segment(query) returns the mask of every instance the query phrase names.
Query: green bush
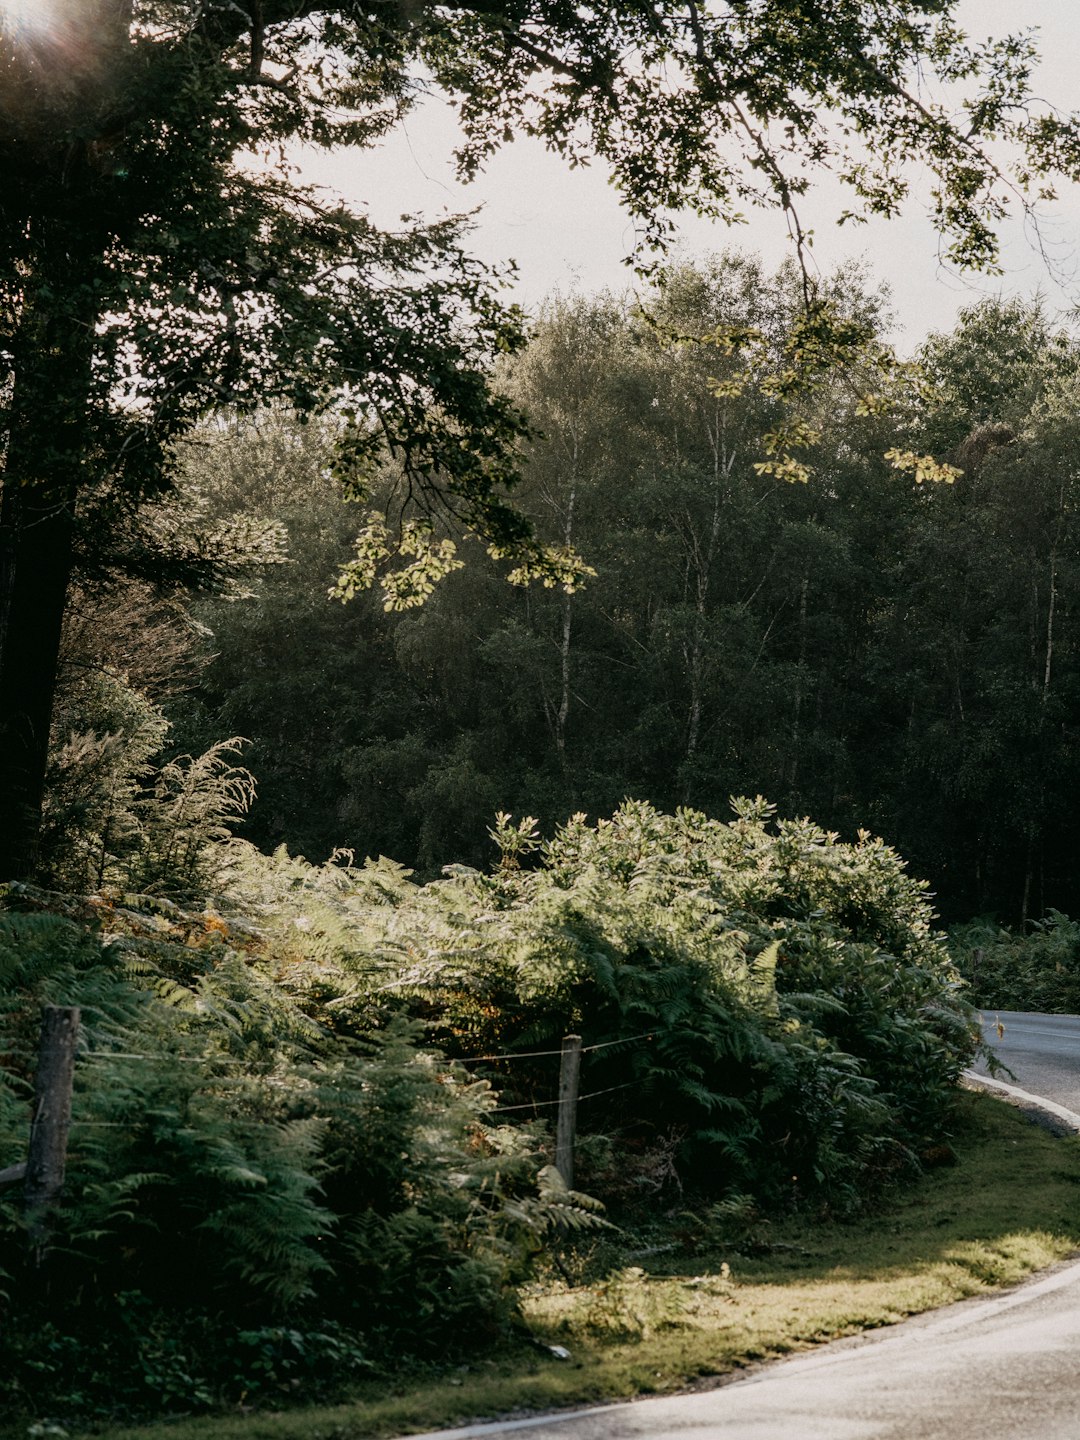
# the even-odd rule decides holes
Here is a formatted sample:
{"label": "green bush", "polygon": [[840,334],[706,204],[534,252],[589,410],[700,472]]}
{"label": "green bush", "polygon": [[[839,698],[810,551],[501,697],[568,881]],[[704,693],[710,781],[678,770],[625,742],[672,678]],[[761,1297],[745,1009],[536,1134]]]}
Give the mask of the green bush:
{"label": "green bush", "polygon": [[199,755],[170,754],[167,738],[171,727],[160,707],[106,666],[92,670],[74,689],[60,695],[53,727],[37,871],[42,882],[70,894],[111,887],[187,899],[204,896],[214,889],[221,848],[253,801],[255,792],[252,774],[235,763],[246,743],[240,736],[215,742]]}
{"label": "green bush", "polygon": [[777,823],[765,802],[740,802],[730,824],[632,802],[594,826],[577,816],[547,841],[501,815],[493,832],[503,857],[491,875],[458,866],[423,887],[388,860],[355,866],[346,854],[323,866],[219,843],[219,907],[186,911],[171,900],[106,891],[81,900],[10,885],[0,924],[0,1154],[25,1154],[28,1092],[42,1003],[80,1004],[83,1013],[66,1188],[41,1265],[29,1245],[16,1187],[0,1192],[0,1398],[29,1414],[100,1416],[337,1392],[359,1374],[403,1356],[444,1359],[490,1342],[513,1315],[516,1287],[539,1250],[601,1220],[588,1197],[566,1190],[548,1160],[562,1036],[575,1031],[584,1039],[578,1182],[621,1211],[697,1213],[706,1225],[804,1204],[850,1212],[903,1171],[943,1128],[955,1079],[974,1051],[977,1031],[920,885],[880,840],[844,844],[806,821]]}
{"label": "green bush", "polygon": [[[402,1016],[362,1043],[339,1037],[310,1018],[237,941],[245,937],[217,917],[96,900],[66,903],[71,913],[0,913],[0,1053],[0,1155],[26,1154],[29,1086],[41,1003],[53,1000],[83,1007],[66,1183],[43,1263],[28,1242],[18,1186],[0,1191],[0,1314],[0,1397],[32,1414],[121,1414],[291,1393],[291,1388],[332,1393],[361,1370],[405,1354],[453,1355],[488,1343],[513,1314],[515,1281],[546,1220],[534,1181],[541,1161],[529,1131],[500,1125],[488,1087],[419,1045],[420,1029]],[[43,905],[49,900],[22,887],[8,902]]]}
{"label": "green bush", "polygon": [[216,1315],[155,1307],[138,1293],[117,1293],[86,1328],[46,1321],[4,1337],[5,1374],[0,1396],[29,1415],[119,1417],[164,1411],[192,1412],[226,1403],[282,1402],[299,1397],[307,1403],[340,1395],[343,1384],[367,1377],[374,1368],[368,1351],[352,1331],[333,1322],[243,1329]]}
{"label": "green bush", "polygon": [[422,1020],[444,1051],[477,1067],[500,1093],[501,1101],[551,1118],[561,1037],[577,1031],[586,1045],[579,1124],[584,1135],[616,1135],[623,1164],[583,1170],[604,1198],[617,1201],[684,1184],[711,1196],[750,1191],[773,1206],[808,1196],[849,1207],[906,1166],[944,1123],[954,1083],[978,1043],[973,1017],[941,939],[933,934],[927,893],[890,848],[866,835],[847,845],[806,821],[773,823],[771,806],[741,801],[730,825],[685,810],[669,817],[635,801],[593,827],[577,816],[547,843],[501,816],[494,832],[504,858],[493,875],[449,866],[444,880],[419,887],[394,866],[304,868],[284,856],[241,861],[245,893],[277,894],[275,943],[287,985],[297,976],[310,1004],[326,1004],[338,1027],[360,1029],[400,1010]]}
{"label": "green bush", "polygon": [[984,918],[950,929],[948,943],[954,962],[968,983],[973,1003],[988,1008],[1064,1014],[1080,1014],[1080,923],[1053,909],[1044,919],[1034,924],[1029,934],[1017,934]]}

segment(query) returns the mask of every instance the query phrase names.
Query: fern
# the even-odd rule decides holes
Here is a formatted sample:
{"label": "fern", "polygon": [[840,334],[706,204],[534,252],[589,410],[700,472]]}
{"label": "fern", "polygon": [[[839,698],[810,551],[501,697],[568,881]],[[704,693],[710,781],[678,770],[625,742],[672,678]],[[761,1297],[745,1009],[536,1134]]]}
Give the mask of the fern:
{"label": "fern", "polygon": [[537,1195],[518,1200],[509,1212],[544,1243],[595,1231],[616,1229],[605,1216],[605,1206],[594,1197],[568,1187],[560,1172],[552,1164],[540,1168],[536,1179]]}
{"label": "fern", "polygon": [[126,883],[146,892],[185,896],[202,894],[211,888],[216,859],[211,847],[231,839],[231,826],[247,811],[254,797],[254,780],[248,771],[232,763],[245,743],[239,736],[214,743],[203,755],[176,757],[153,771],[147,788],[132,803],[132,813],[140,831],[140,842],[125,867]]}
{"label": "fern", "polygon": [[578,817],[540,847],[535,869],[503,865],[490,877],[459,870],[423,887],[390,861],[317,865],[222,839],[250,788],[224,747],[203,762],[180,760],[138,791],[133,846],[109,862],[122,883],[85,897],[9,885],[0,910],[0,1155],[25,1154],[27,1097],[42,1003],[79,1004],[83,1010],[65,1203],[55,1220],[56,1271],[44,1288],[30,1264],[16,1195],[0,1193],[0,1271],[7,1275],[7,1336],[34,1333],[46,1297],[66,1300],[85,1333],[120,1334],[104,1299],[119,1291],[155,1317],[213,1313],[222,1334],[261,1333],[268,1323],[343,1326],[369,1355],[485,1340],[512,1309],[512,1287],[537,1251],[612,1223],[590,1195],[568,1191],[549,1165],[550,1128],[528,1115],[553,1116],[561,1038],[573,1029],[586,1039],[579,1118],[586,1189],[625,1208],[683,1195],[704,1214],[737,1194],[762,1209],[807,1198],[855,1209],[945,1115],[952,1086],[974,1043],[972,1021],[921,890],[889,849],[866,837],[849,847],[807,822],[774,822],[764,802],[742,803],[730,825],[685,810],[668,817],[637,801],[592,827]]}
{"label": "fern", "polygon": [[[586,1057],[583,1090],[599,1092],[580,1113],[583,1130],[637,1137],[667,1131],[674,1116],[689,1123],[679,1162],[685,1173],[713,1185],[711,1115],[754,1117],[744,1177],[777,1195],[794,1156],[807,1157],[804,1172],[851,1194],[868,1126],[902,1134],[939,1123],[955,1077],[972,1051],[975,1030],[940,941],[931,933],[926,895],[889,848],[866,836],[849,846],[807,821],[774,823],[772,809],[761,800],[736,803],[736,819],[728,825],[687,810],[668,817],[637,801],[591,827],[579,816],[539,848],[539,869],[503,864],[490,878],[463,869],[423,888],[399,882],[392,896],[374,895],[361,870],[335,877],[333,955],[319,951],[335,1024],[369,1025],[378,1016],[404,1011],[425,1019],[433,1039],[464,1058],[556,1048],[571,1029],[605,1050]],[[555,1084],[553,1062],[540,1057],[483,1063],[506,1104],[550,1103]],[[291,880],[325,947],[331,925],[314,916],[307,894],[327,883],[318,871]],[[503,816],[499,834],[519,833]]]}

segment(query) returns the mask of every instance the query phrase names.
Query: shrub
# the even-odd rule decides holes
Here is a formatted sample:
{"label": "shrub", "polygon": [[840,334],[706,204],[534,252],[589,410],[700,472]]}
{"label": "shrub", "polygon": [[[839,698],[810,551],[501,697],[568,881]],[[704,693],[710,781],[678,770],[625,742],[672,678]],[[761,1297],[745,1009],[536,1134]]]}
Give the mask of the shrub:
{"label": "shrub", "polygon": [[[543,1228],[545,1208],[535,1193],[536,1147],[528,1130],[499,1125],[488,1086],[419,1045],[420,1029],[402,1016],[361,1044],[342,1039],[312,1021],[236,942],[246,936],[215,916],[108,904],[66,901],[72,913],[0,913],[0,1054],[0,1154],[26,1154],[28,1089],[41,1002],[58,1001],[83,1007],[65,1194],[51,1221],[50,1250],[41,1266],[27,1243],[18,1188],[0,1190],[0,1269],[6,1276],[0,1333],[0,1394],[33,1412],[114,1414],[287,1392],[294,1380],[338,1389],[361,1368],[404,1353],[452,1355],[489,1342],[514,1311],[513,1281]],[[21,905],[44,905],[49,898],[12,886]]]}
{"label": "shrub", "polygon": [[579,1115],[581,1175],[624,1211],[696,1213],[707,1230],[798,1203],[852,1210],[901,1172],[946,1122],[950,1092],[978,1034],[920,885],[891,849],[865,835],[847,845],[808,822],[775,822],[770,806],[740,801],[732,823],[630,803],[594,826],[577,816],[544,843],[530,822],[497,821],[502,860],[492,875],[457,866],[427,886],[385,859],[357,867],[347,854],[322,867],[236,843],[198,852],[217,856],[221,890],[217,908],[184,909],[171,899],[106,890],[82,900],[9,885],[0,919],[0,1154],[26,1153],[28,1087],[42,1002],[83,1007],[67,1184],[43,1267],[29,1251],[16,1190],[0,1191],[0,1269],[6,1274],[0,1331],[0,1395],[30,1411],[102,1415],[309,1392],[330,1394],[360,1372],[402,1355],[446,1357],[490,1342],[514,1311],[515,1286],[540,1248],[601,1220],[595,1202],[568,1189],[544,1162],[563,1035],[576,1030],[586,1041]]}
{"label": "shrub", "polygon": [[37,873],[44,883],[74,894],[110,887],[188,899],[212,893],[221,847],[254,799],[254,778],[235,762],[246,742],[240,736],[218,741],[200,755],[170,755],[166,741],[171,727],[160,707],[105,665],[83,677],[72,693],[61,694],[53,724]]}
{"label": "shrub", "polygon": [[[444,880],[420,887],[386,865],[299,872],[287,857],[243,860],[244,888],[278,892],[275,908],[293,916],[276,931],[287,985],[314,960],[335,1025],[360,1028],[399,1010],[423,1020],[446,1053],[481,1066],[503,1101],[551,1117],[561,1036],[576,1030],[587,1045],[579,1124],[585,1134],[616,1135],[629,1168],[643,1177],[660,1172],[713,1196],[746,1190],[773,1205],[809,1194],[847,1206],[905,1167],[945,1120],[952,1088],[978,1042],[973,1016],[933,920],[924,885],[910,877],[896,853],[867,834],[847,845],[807,821],[774,823],[769,805],[742,801],[729,825],[686,810],[667,817],[636,801],[594,826],[577,816],[547,843],[501,816],[495,831],[504,858],[493,875],[449,866]],[[660,1159],[675,1126],[681,1133],[677,1166]],[[613,1199],[620,1183],[603,1165],[593,1171]]]}
{"label": "shrub", "polygon": [[1080,923],[1053,909],[1025,935],[1010,931],[984,918],[950,929],[948,942],[955,964],[969,984],[973,1003],[989,1008],[1065,1014],[1080,1013]]}

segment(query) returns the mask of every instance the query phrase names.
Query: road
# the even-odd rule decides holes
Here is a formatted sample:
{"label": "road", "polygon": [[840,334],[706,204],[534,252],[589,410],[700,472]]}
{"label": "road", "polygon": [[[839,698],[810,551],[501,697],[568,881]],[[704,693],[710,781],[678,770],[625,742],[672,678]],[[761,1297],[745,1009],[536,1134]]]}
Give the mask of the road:
{"label": "road", "polygon": [[597,1408],[568,1415],[440,1432],[440,1440],[506,1435],[522,1440],[623,1440],[633,1437],[680,1440],[987,1440],[1076,1440],[1080,1433],[1080,1395],[1075,1358],[1080,1350],[1080,1264],[1075,1264],[1003,1296],[959,1305],[856,1341],[844,1341],[763,1369],[747,1379],[704,1393]]}
{"label": "road", "polygon": [[[1071,1111],[1080,1112],[1080,1016],[1055,1016],[1018,1012],[985,1010],[983,1014],[983,1030],[997,1057],[1014,1072],[1015,1079],[1003,1074],[1001,1079],[1026,1092],[1049,1099]],[[986,1064],[975,1067],[979,1073],[986,1074]],[[998,1038],[997,1025],[1000,1020],[1004,1033]]]}
{"label": "road", "polygon": [[[521,1440],[619,1440],[640,1436],[655,1440],[860,1440],[1026,1440],[1080,1440],[1080,1263],[1075,1261],[1002,1295],[964,1302],[872,1334],[830,1344],[812,1352],[765,1366],[744,1378],[705,1392],[439,1432],[436,1440],[469,1440],[506,1435]],[[986,1011],[983,1028],[997,1055],[1015,1074],[999,1079],[1021,1094],[1049,1100],[1060,1120],[1069,1114],[1080,1127],[1080,1018]]]}

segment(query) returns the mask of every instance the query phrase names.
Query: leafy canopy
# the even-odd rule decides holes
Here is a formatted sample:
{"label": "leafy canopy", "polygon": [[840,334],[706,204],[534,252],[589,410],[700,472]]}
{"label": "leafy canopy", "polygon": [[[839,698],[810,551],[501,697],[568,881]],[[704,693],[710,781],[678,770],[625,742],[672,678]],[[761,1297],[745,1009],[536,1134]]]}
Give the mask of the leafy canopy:
{"label": "leafy canopy", "polygon": [[[410,216],[392,233],[303,185],[285,158],[294,141],[325,147],[372,146],[432,84],[454,100],[464,129],[459,165],[471,175],[514,133],[532,133],[576,164],[595,154],[607,161],[644,249],[671,237],[679,207],[736,222],[748,204],[782,205],[800,248],[807,242],[796,208],[816,169],[832,168],[853,191],[852,217],[898,211],[916,165],[931,176],[932,211],[948,255],[963,265],[994,266],[994,226],[1011,199],[1026,207],[1079,168],[1076,122],[1032,101],[1030,35],[974,45],[958,29],[949,0],[835,0],[823,5],[633,2],[575,7],[560,0],[425,4],[412,0],[261,0],[244,5],[184,0],[43,0],[36,8],[0,11],[0,371],[0,429],[29,432],[7,450],[6,480],[71,484],[74,447],[81,491],[106,486],[135,501],[169,483],[171,442],[209,409],[282,400],[306,413],[339,404],[348,420],[338,464],[349,493],[363,501],[375,462],[388,448],[401,461],[401,497],[420,502],[420,517],[405,533],[404,571],[390,595],[408,605],[453,561],[433,529],[448,513],[515,564],[518,577],[573,581],[573,557],[532,540],[527,523],[502,499],[526,425],[488,379],[492,357],[521,343],[521,317],[499,298],[500,276],[469,257],[463,216],[427,223]],[[90,420],[73,436],[62,422],[75,397],[28,375],[27,355],[72,341],[82,339],[69,377]],[[349,584],[367,583],[397,546],[393,516],[370,521]]]}

